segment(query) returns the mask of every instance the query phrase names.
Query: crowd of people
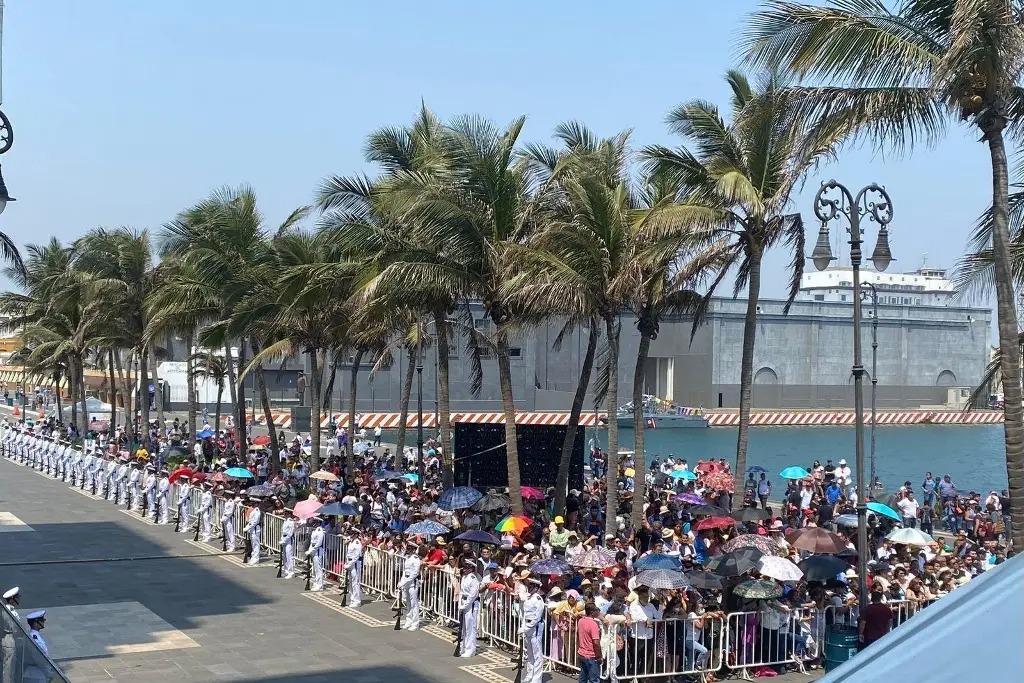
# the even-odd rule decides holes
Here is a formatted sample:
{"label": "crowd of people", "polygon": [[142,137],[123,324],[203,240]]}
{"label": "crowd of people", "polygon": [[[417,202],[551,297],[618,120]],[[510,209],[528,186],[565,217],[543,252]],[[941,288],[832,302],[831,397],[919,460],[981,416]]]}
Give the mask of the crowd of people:
{"label": "crowd of people", "polygon": [[[152,454],[143,448],[127,459],[118,436],[90,435],[81,451],[61,443],[60,429],[4,424],[5,453],[130,508],[139,502],[156,523],[169,523],[172,510],[179,530],[209,541],[219,534],[225,550],[235,550],[237,525],[243,525],[246,561],[258,565],[263,547],[279,553],[283,578],[297,575],[297,561],[306,567],[309,589],[324,590],[326,580],[336,579],[350,607],[358,606],[380,572],[391,573],[406,629],[415,630],[424,616],[446,616],[457,624],[461,656],[473,657],[481,630],[494,641],[522,651],[523,681],[539,683],[545,665],[580,672],[580,681],[595,681],[602,672],[617,678],[694,678],[708,681],[731,671],[747,677],[823,665],[825,628],[846,624],[856,629],[863,648],[918,611],[1007,559],[1008,499],[995,493],[985,497],[959,492],[949,479],[926,476],[919,495],[909,482],[877,506],[868,519],[870,563],[857,567],[855,520],[857,495],[846,460],[796,468],[775,496],[773,475],[756,466],[748,470],[743,490],[734,501],[732,472],[726,460],[653,459],[647,472],[637,473],[629,456],[620,461],[615,509],[606,509],[605,478],[589,477],[568,492],[564,509],[554,510],[554,490],[523,486],[524,510],[513,515],[505,491],[441,486],[442,450],[431,440],[421,483],[414,451],[395,454],[375,436],[356,440],[355,472],[345,472],[340,430],[319,470],[311,471],[305,440],[297,437],[276,456],[251,443],[207,458],[201,447],[189,452],[172,472],[162,467],[172,443]],[[645,477],[647,492],[639,524],[633,524],[631,491],[639,475]],[[928,537],[937,519],[954,534],[948,539]],[[866,582],[871,604],[860,608],[859,582]],[[106,475],[128,465],[127,477]],[[920,536],[904,535],[919,524]]]}

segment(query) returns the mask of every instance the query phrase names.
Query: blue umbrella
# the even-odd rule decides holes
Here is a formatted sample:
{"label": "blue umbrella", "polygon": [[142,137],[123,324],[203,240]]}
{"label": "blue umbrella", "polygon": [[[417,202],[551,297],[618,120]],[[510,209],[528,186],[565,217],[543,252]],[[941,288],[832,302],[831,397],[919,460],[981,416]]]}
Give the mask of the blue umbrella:
{"label": "blue umbrella", "polygon": [[551,558],[537,561],[529,565],[529,571],[534,574],[553,575],[571,574],[576,570],[566,561],[559,558]]}
{"label": "blue umbrella", "polygon": [[694,480],[698,478],[696,474],[689,470],[673,470],[668,476],[675,479]]}
{"label": "blue umbrella", "polygon": [[660,569],[677,570],[681,570],[681,563],[679,559],[675,557],[661,553],[653,553],[641,558],[633,564],[634,569],[638,571],[645,570],[656,570]]}
{"label": "blue umbrella", "polygon": [[418,483],[419,479],[419,475],[416,473],[407,473],[402,476],[402,478],[407,479],[414,483]]}
{"label": "blue umbrella", "polygon": [[236,478],[253,478],[253,474],[247,469],[239,467],[234,467],[226,470],[225,473],[226,476]]}
{"label": "blue umbrella", "polygon": [[810,476],[810,473],[802,467],[794,466],[790,466],[780,472],[780,476],[785,479],[790,479],[794,480],[806,478]]}
{"label": "blue umbrella", "polygon": [[840,526],[851,528],[856,528],[859,524],[858,516],[855,514],[842,514],[835,518],[835,523]]}
{"label": "blue umbrella", "polygon": [[478,543],[496,545],[502,545],[502,540],[485,531],[479,530],[470,530],[455,537],[455,540],[459,540]]}
{"label": "blue umbrella", "polygon": [[333,502],[318,509],[316,514],[323,516],[355,516],[359,515],[359,511],[353,506],[349,504],[338,502]]}
{"label": "blue umbrella", "polygon": [[215,436],[215,431],[209,428],[201,430],[197,433],[197,437],[201,439],[208,438]]}
{"label": "blue umbrella", "polygon": [[439,508],[447,510],[454,510],[472,507],[483,496],[480,492],[472,487],[464,486],[460,486],[444,490],[437,499],[437,504]]}
{"label": "blue umbrella", "polygon": [[274,491],[270,486],[265,484],[249,487],[245,492],[247,495],[257,497],[268,497],[273,495]]}
{"label": "blue umbrella", "polygon": [[747,468],[746,473],[753,473],[757,474],[762,473],[767,473],[766,469],[760,466],[754,466]]}
{"label": "blue umbrella", "polygon": [[867,509],[878,514],[889,517],[897,521],[902,521],[902,517],[893,509],[881,503],[874,501],[869,501],[866,505]]}
{"label": "blue umbrella", "polygon": [[446,534],[450,531],[449,528],[433,520],[428,519],[412,524],[406,529],[405,533],[411,535],[416,535],[433,536]]}

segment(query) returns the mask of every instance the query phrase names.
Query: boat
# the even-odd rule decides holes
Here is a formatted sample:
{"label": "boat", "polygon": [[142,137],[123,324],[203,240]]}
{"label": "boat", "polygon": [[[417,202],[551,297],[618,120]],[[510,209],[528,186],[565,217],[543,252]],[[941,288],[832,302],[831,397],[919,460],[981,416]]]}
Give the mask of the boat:
{"label": "boat", "polygon": [[[655,429],[707,428],[709,424],[708,419],[705,415],[702,408],[696,408],[680,406],[652,395],[644,395],[642,405],[645,428]],[[620,428],[632,428],[634,424],[634,418],[635,410],[633,401],[617,409],[617,423]]]}

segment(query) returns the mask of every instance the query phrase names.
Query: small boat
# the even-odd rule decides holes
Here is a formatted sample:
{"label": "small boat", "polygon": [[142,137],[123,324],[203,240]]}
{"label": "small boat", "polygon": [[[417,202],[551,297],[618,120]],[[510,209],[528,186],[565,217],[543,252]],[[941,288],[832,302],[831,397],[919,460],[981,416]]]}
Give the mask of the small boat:
{"label": "small boat", "polygon": [[[679,406],[652,395],[644,395],[642,408],[645,427],[651,429],[706,428],[710,425],[707,418],[703,413],[703,409]],[[632,428],[634,424],[634,418],[635,410],[633,401],[617,409],[617,423],[620,428]]]}

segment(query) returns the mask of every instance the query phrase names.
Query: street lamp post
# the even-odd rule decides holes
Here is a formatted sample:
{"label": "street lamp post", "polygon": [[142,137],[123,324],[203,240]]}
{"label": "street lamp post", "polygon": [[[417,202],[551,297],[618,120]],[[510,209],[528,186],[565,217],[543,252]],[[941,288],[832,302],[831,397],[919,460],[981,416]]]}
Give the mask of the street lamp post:
{"label": "street lamp post", "polygon": [[423,436],[423,400],[422,377],[423,366],[422,363],[422,348],[421,353],[417,354],[417,363],[416,367],[417,377],[417,410],[418,414],[417,421],[418,477],[418,487],[420,491],[425,491],[425,466],[423,450],[424,441]]}
{"label": "street lamp post", "polygon": [[884,188],[874,183],[863,188],[855,196],[844,186],[834,179],[822,184],[814,198],[814,213],[821,223],[818,238],[811,257],[816,270],[825,270],[834,258],[831,250],[828,225],[830,221],[845,218],[848,223],[849,240],[853,281],[853,372],[855,388],[855,453],[857,492],[858,535],[857,542],[859,577],[859,608],[864,609],[868,604],[866,577],[868,557],[867,518],[867,504],[868,490],[865,484],[863,390],[863,373],[861,342],[861,324],[862,310],[860,272],[863,237],[861,222],[864,218],[878,224],[878,240],[870,258],[878,272],[885,271],[893,259],[888,242],[888,225],[891,221],[893,213],[891,200]]}
{"label": "street lamp post", "polygon": [[873,493],[876,479],[875,457],[876,451],[876,431],[877,413],[876,409],[877,377],[877,353],[878,343],[877,338],[878,324],[878,298],[877,291],[873,283],[867,282],[863,284],[869,288],[872,301],[872,369],[870,374],[871,384],[871,420],[869,470],[870,475],[869,488]]}

